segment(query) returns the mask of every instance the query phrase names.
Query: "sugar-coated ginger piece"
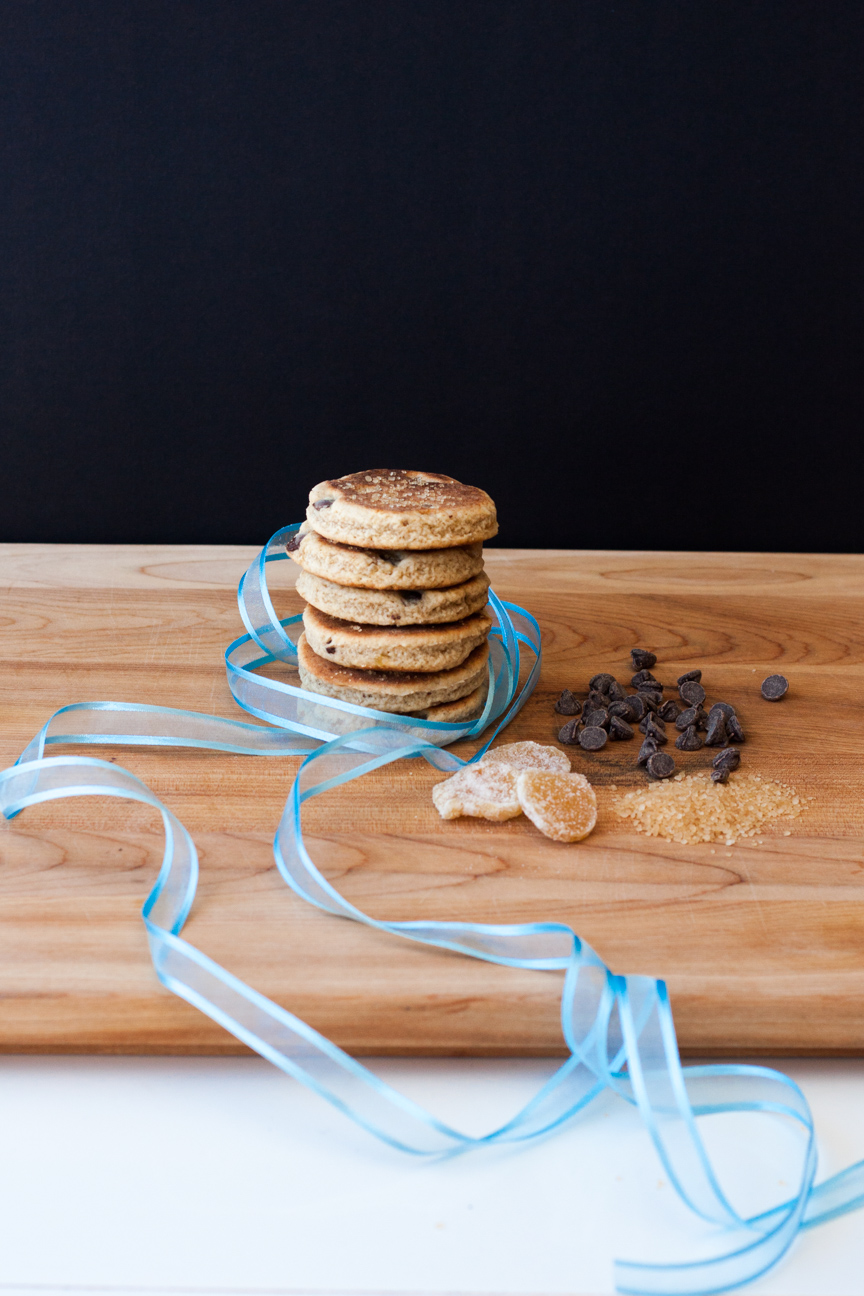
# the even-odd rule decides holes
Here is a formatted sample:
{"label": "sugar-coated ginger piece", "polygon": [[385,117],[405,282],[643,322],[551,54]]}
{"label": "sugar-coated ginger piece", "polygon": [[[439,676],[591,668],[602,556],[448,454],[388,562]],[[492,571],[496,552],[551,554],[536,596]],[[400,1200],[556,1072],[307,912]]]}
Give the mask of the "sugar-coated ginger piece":
{"label": "sugar-coated ginger piece", "polygon": [[489,750],[483,758],[483,763],[502,762],[519,771],[530,769],[541,769],[568,772],[572,769],[569,758],[555,746],[543,745],[529,740],[503,745]]}
{"label": "sugar-coated ginger piece", "polygon": [[505,763],[488,762],[484,759],[474,765],[468,765],[432,789],[433,802],[442,818],[453,819],[464,815],[498,821],[514,818],[522,813],[516,789],[518,772]]}
{"label": "sugar-coated ginger piece", "polygon": [[517,782],[517,794],[522,810],[545,835],[557,841],[568,842],[580,841],[589,835],[597,821],[597,804],[594,789],[582,774],[533,769],[520,772]]}

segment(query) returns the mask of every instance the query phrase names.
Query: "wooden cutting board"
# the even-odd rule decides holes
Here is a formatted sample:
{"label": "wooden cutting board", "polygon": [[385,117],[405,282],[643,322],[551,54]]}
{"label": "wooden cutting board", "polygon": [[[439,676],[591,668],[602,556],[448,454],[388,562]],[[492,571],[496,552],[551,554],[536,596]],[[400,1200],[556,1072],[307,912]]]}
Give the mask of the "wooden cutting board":
{"label": "wooden cutting board", "polygon": [[[746,767],[813,797],[804,816],[732,846],[681,846],[629,832],[609,811],[617,792],[643,783],[633,742],[611,745],[595,756],[567,750],[598,788],[601,819],[589,840],[569,847],[546,840],[523,818],[503,824],[440,820],[429,799],[439,775],[421,762],[403,762],[311,802],[305,819],[312,850],[348,898],[378,917],[465,919],[496,922],[554,919],[571,923],[614,969],[667,978],[682,1048],[691,1054],[860,1053],[864,1048],[864,561],[859,557],[491,550],[486,561],[497,593],[530,609],[543,626],[544,664],[540,685],[506,738],[554,742],[560,721],[551,708],[563,686],[580,690],[601,669],[629,679],[628,652],[634,643],[655,648],[663,681],[699,665],[710,694],[736,704],[747,732]],[[207,953],[355,1053],[552,1054],[561,1051],[558,975],[520,972],[424,949],[321,914],[288,892],[272,865],[271,839],[298,760],[246,758],[193,751],[97,750],[140,775],[191,830],[201,851],[202,882],[186,935]],[[152,971],[139,911],[161,860],[161,828],[155,813],[133,803],[84,798],[31,808],[0,830],[0,1050],[22,1052],[227,1053],[244,1051],[220,1028],[160,987]],[[242,718],[226,687],[221,651],[240,631],[234,588],[255,547],[0,546],[0,760],[9,765],[54,709],[73,701],[109,699],[163,704]],[[301,610],[287,563],[276,568],[277,602],[283,615]],[[788,697],[775,706],[760,700],[760,680],[779,670],[791,680]],[[712,751],[681,758],[693,770],[708,766]]]}

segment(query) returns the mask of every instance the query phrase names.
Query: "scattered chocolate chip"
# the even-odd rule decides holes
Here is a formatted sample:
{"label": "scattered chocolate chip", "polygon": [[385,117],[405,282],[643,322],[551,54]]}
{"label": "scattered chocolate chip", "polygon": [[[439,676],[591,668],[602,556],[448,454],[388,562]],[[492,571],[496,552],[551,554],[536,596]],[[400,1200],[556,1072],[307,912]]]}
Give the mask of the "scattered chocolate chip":
{"label": "scattered chocolate chip", "polygon": [[675,772],[675,761],[670,754],[658,751],[649,757],[646,766],[649,776],[655,779],[667,779]]}
{"label": "scattered chocolate chip", "polygon": [[705,744],[709,746],[723,746],[727,743],[726,718],[722,712],[716,711],[709,715],[705,740]]}
{"label": "scattered chocolate chip", "polygon": [[641,746],[636,763],[642,765],[646,764],[649,758],[658,751],[658,745],[655,739],[646,737]]}
{"label": "scattered chocolate chip", "polygon": [[582,708],[582,704],[568,688],[562,691],[555,705],[555,712],[562,715],[575,716],[580,714]]}
{"label": "scattered chocolate chip", "polygon": [[764,680],[761,686],[761,694],[766,700],[773,701],[780,700],[786,693],[789,687],[788,680],[780,674],[770,676]]}
{"label": "scattered chocolate chip", "polygon": [[296,552],[299,548],[303,537],[296,531],[286,543],[285,548],[288,553]]}
{"label": "scattered chocolate chip", "polygon": [[736,714],[734,707],[727,703],[723,702],[715,702],[710,709],[709,715],[718,711],[728,718],[728,717]]}
{"label": "scattered chocolate chip", "polygon": [[679,677],[676,682],[679,687],[683,684],[689,682],[700,682],[702,677],[702,671],[699,669],[693,669],[693,670],[686,672]]}
{"label": "scattered chocolate chip", "polygon": [[651,667],[656,664],[657,659],[655,654],[646,649],[635,648],[630,651],[631,659],[636,670],[640,670]]}
{"label": "scattered chocolate chip", "polygon": [[740,754],[734,747],[728,747],[722,751],[713,759],[712,764],[715,769],[725,769],[731,771],[738,768],[741,759]]}
{"label": "scattered chocolate chip", "polygon": [[676,741],[675,746],[680,750],[690,752],[700,750],[703,745],[703,741],[696,730],[695,726],[688,726],[679,736]]}
{"label": "scattered chocolate chip", "polygon": [[410,590],[401,591],[401,596],[404,601],[409,602],[418,602],[422,597],[424,591]]}
{"label": "scattered chocolate chip", "polygon": [[726,717],[726,727],[729,740],[739,743],[745,742],[745,735],[737,715],[733,714]]}
{"label": "scattered chocolate chip", "polygon": [[647,709],[655,713],[659,712],[663,704],[662,694],[649,690],[640,690],[640,694],[643,698]]}
{"label": "scattered chocolate chip", "polygon": [[584,711],[606,708],[608,705],[608,699],[607,695],[597,690],[591,690],[584,705]]}
{"label": "scattered chocolate chip", "polygon": [[583,712],[583,721],[586,727],[595,727],[608,728],[610,719],[608,711],[604,708]]}
{"label": "scattered chocolate chip", "polygon": [[336,646],[327,646],[325,651],[329,654],[336,654]]}
{"label": "scattered chocolate chip", "polygon": [[609,725],[609,735],[611,740],[632,740],[635,735],[632,727],[618,715],[615,715],[610,718]]}
{"label": "scattered chocolate chip", "polygon": [[638,694],[628,696],[627,702],[633,713],[633,721],[641,721],[649,710],[648,705],[644,697]]}
{"label": "scattered chocolate chip", "polygon": [[679,695],[689,706],[699,706],[705,700],[706,694],[704,689],[701,684],[695,681],[689,681],[679,686]]}
{"label": "scattered chocolate chip", "polygon": [[605,729],[598,726],[588,726],[583,729],[580,734],[578,740],[579,744],[587,751],[596,751],[601,749],[606,744],[608,737]]}
{"label": "scattered chocolate chip", "polygon": [[558,741],[566,745],[575,745],[579,742],[578,735],[580,721],[577,717],[566,723],[559,731],[558,736]]}
{"label": "scattered chocolate chip", "polygon": [[696,706],[692,706],[684,710],[683,709],[675,721],[677,728],[682,731],[687,727],[694,726],[700,731],[707,729],[708,717],[703,708]]}
{"label": "scattered chocolate chip", "polygon": [[616,716],[628,723],[632,723],[640,717],[636,715],[636,710],[629,698],[625,698],[624,700],[611,703],[608,709],[610,718]]}
{"label": "scattered chocolate chip", "polygon": [[637,688],[644,683],[648,683],[656,686],[657,682],[650,670],[644,669],[635,673],[631,678],[631,682],[632,686]]}
{"label": "scattered chocolate chip", "polygon": [[664,745],[669,741],[665,732],[665,726],[663,722],[652,715],[650,715],[639,725],[640,731],[644,733],[646,737],[651,737],[660,745]]}
{"label": "scattered chocolate chip", "polygon": [[607,673],[599,673],[591,678],[589,685],[589,690],[595,690],[607,695],[610,685],[614,682],[614,677]]}
{"label": "scattered chocolate chip", "polygon": [[716,783],[720,783],[725,784],[728,780],[730,772],[728,768],[720,768],[712,770],[711,775],[711,780]]}
{"label": "scattered chocolate chip", "polygon": [[324,499],[314,502],[313,506],[317,511],[331,506],[335,502],[331,499]]}
{"label": "scattered chocolate chip", "polygon": [[661,707],[658,713],[663,720],[669,722],[675,722],[683,709],[678,703],[670,699]]}
{"label": "scattered chocolate chip", "polygon": [[608,697],[611,702],[621,702],[627,697],[625,690],[617,680],[613,680],[608,690]]}

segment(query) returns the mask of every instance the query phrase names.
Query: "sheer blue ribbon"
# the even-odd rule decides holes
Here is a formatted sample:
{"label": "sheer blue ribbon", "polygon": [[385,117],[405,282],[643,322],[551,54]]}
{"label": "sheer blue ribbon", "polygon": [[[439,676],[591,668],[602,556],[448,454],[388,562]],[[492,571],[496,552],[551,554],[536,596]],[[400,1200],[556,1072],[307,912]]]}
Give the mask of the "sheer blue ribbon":
{"label": "sheer blue ribbon", "polygon": [[[694,1213],[725,1230],[726,1242],[712,1258],[676,1264],[616,1263],[618,1290],[652,1296],[717,1292],[749,1282],[776,1263],[800,1231],[864,1204],[864,1161],[815,1186],[816,1152],[812,1115],[801,1089],[779,1071],[752,1065],[681,1066],[665,983],[645,976],[616,976],[571,928],[557,921],[503,925],[428,921],[382,922],[347,901],[324,877],[307,851],[302,832],[302,807],[307,800],[398,759],[422,757],[440,770],[454,770],[467,763],[443,748],[457,739],[493,732],[470,759],[476,761],[529,697],[540,671],[540,631],[530,614],[489,594],[495,623],[490,642],[489,693],[480,719],[455,725],[381,713],[328,699],[256,673],[267,664],[295,662],[300,618],[278,619],[267,591],[266,565],[286,558],[284,544],[297,526],[278,531],[246,573],[237,592],[246,633],[226,650],[227,679],[237,703],[269,727],[168,708],[109,702],[77,703],[57,710],[11,768],[0,773],[0,807],[8,820],[32,804],[72,796],[109,794],[151,805],[162,816],[166,845],[158,878],[142,910],[155,972],[162,983],[283,1071],[301,1081],[371,1133],[402,1152],[417,1155],[455,1154],[479,1145],[535,1139],[560,1127],[607,1087],[638,1108],[671,1184]],[[275,865],[297,896],[337,917],[351,919],[402,938],[509,967],[564,973],[560,1024],[570,1056],[516,1116],[481,1137],[472,1137],[448,1125],[399,1092],[301,1020],[244,983],[181,937],[194,898],[198,874],[197,849],[184,826],[134,774],[107,761],[85,756],[44,756],[45,747],[70,742],[200,747],[248,755],[305,756],[289,794],[274,842]],[[735,1210],[719,1182],[698,1131],[697,1117],[742,1111],[789,1119],[802,1131],[800,1171],[794,1196],[760,1215],[745,1217]],[[520,686],[521,647],[534,654],[534,662]]]}

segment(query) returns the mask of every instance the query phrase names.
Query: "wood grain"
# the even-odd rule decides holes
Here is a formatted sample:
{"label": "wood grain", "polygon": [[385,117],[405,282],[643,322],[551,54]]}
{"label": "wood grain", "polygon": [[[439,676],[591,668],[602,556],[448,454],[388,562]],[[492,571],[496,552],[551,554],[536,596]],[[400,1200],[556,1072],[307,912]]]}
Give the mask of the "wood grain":
{"label": "wood grain", "polygon": [[[527,822],[440,821],[429,792],[441,776],[419,762],[404,762],[310,803],[304,821],[318,859],[348,898],[380,917],[569,921],[617,971],[646,972],[668,979],[682,1048],[699,1054],[861,1053],[864,1043],[864,559],[854,556],[602,553],[488,550],[486,563],[498,593],[531,609],[543,626],[544,666],[540,686],[507,736],[555,742],[554,699],[563,686],[584,689],[589,675],[607,668],[625,678],[628,650],[637,643],[654,647],[662,680],[699,665],[710,694],[737,704],[747,731],[746,766],[814,798],[804,816],[733,847],[681,846],[627,832],[609,810],[616,791],[641,784],[631,743],[595,755],[568,752],[599,789],[600,820],[593,836],[575,847],[548,842]],[[524,974],[424,949],[322,915],[294,898],[274,872],[270,843],[297,761],[233,757],[201,752],[106,748],[101,753],[139,774],[193,832],[201,852],[203,882],[186,934],[205,951],[356,1053],[542,1054],[560,1052],[557,974]],[[138,913],[162,856],[158,820],[143,806],[88,798],[32,808],[0,832],[0,1049],[7,1051],[242,1052],[230,1037],[155,982]],[[234,589],[256,547],[32,546],[0,546],[0,761],[9,765],[51,712],[67,702],[100,699],[145,701],[239,717],[226,686],[221,652],[240,631]],[[790,678],[790,695],[775,706],[758,697],[762,678],[777,670]],[[274,582],[283,615],[301,608],[286,563]],[[705,767],[713,752],[682,757],[690,770]]]}

